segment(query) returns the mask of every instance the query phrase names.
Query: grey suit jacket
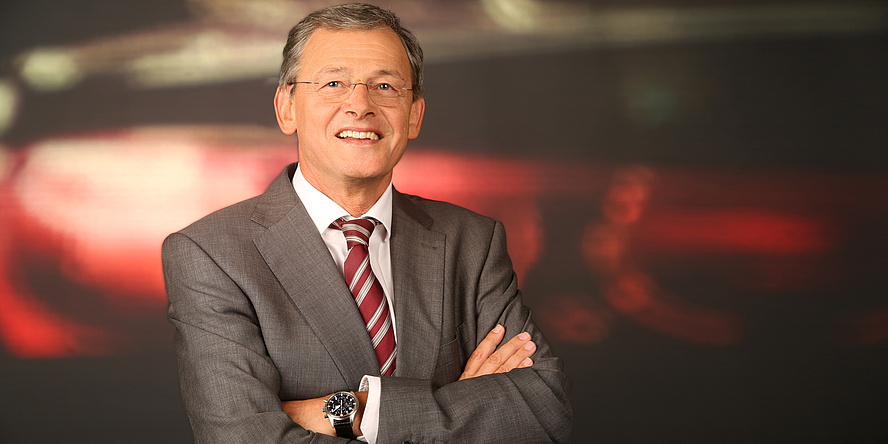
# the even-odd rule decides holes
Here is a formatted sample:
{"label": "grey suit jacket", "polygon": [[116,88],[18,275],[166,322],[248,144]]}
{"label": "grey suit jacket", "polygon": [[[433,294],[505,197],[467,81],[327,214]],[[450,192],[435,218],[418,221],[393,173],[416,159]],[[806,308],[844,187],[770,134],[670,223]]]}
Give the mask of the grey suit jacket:
{"label": "grey suit jacket", "polygon": [[[379,375],[379,368],[363,322],[341,274],[291,185],[295,164],[288,166],[264,194],[215,212],[169,237],[163,243],[163,266],[169,300],[169,318],[176,328],[176,345],[183,398],[198,443],[345,442],[339,438],[317,435],[298,426],[281,410],[280,400],[305,399],[357,388],[363,375]],[[568,381],[561,364],[523,306],[508,254],[501,223],[456,206],[394,192],[391,246],[394,299],[399,344],[395,375],[382,378],[379,442],[559,442],[570,440],[572,421]],[[471,352],[496,323],[505,325],[507,338],[525,330],[531,333],[537,345],[533,367],[456,382]]]}

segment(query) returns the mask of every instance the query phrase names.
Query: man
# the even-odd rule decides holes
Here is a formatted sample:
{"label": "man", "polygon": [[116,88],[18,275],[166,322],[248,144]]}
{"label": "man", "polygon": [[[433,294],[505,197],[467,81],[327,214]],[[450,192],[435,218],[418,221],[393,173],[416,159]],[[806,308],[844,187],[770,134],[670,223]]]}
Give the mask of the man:
{"label": "man", "polygon": [[392,172],[410,140],[418,136],[425,108],[422,90],[422,52],[414,37],[391,13],[369,5],[334,6],[309,15],[290,32],[274,105],[281,130],[298,137],[299,163],[288,166],[264,194],[214,213],[166,239],[162,247],[171,321],[174,325],[183,396],[197,442],[328,442],[361,436],[370,442],[546,442],[570,440],[572,415],[569,399],[569,380],[522,303],[506,248],[502,224],[455,206],[398,193],[391,185]]}

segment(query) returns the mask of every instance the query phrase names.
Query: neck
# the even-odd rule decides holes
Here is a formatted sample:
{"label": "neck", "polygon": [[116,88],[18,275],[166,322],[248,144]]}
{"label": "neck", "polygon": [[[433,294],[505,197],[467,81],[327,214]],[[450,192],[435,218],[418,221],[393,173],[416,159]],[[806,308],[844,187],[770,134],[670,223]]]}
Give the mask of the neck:
{"label": "neck", "polygon": [[321,177],[303,169],[303,175],[309,183],[349,213],[352,217],[360,217],[370,210],[384,193],[391,182],[391,173],[381,178],[367,179],[358,179],[346,181],[325,180]]}

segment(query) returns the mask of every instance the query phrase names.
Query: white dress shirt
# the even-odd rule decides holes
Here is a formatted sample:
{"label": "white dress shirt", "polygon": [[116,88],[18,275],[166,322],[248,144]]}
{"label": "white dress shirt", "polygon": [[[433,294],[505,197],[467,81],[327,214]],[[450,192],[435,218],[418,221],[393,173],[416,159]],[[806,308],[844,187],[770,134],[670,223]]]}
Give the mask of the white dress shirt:
{"label": "white dress shirt", "polygon": [[[345,237],[341,231],[329,226],[336,220],[342,217],[349,219],[354,218],[332,200],[314,187],[304,177],[298,164],[293,180],[293,185],[296,192],[322,237],[340,271],[344,270],[344,264],[348,251]],[[381,197],[362,217],[371,217],[379,221],[370,238],[368,247],[371,269],[382,287],[386,297],[397,344],[397,331],[394,312],[390,246],[390,239],[392,216],[392,187],[391,182]],[[379,415],[380,381],[378,377],[365,375],[361,382],[360,391],[368,391],[368,399],[365,407],[361,425],[361,431],[368,443],[375,444],[378,432]]]}

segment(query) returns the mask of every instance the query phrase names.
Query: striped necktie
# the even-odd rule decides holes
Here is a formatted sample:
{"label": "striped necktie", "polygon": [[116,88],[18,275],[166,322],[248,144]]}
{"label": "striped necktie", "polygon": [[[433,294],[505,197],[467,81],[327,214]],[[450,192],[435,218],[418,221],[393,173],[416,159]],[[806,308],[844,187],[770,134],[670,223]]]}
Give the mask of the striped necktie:
{"label": "striped necktie", "polygon": [[368,246],[370,237],[377,223],[375,219],[366,218],[347,220],[340,218],[330,226],[342,230],[346,239],[348,251],[344,266],[344,276],[361,314],[372,342],[379,365],[381,375],[390,376],[394,373],[397,349],[387,301],[383,289],[370,268]]}

